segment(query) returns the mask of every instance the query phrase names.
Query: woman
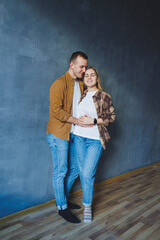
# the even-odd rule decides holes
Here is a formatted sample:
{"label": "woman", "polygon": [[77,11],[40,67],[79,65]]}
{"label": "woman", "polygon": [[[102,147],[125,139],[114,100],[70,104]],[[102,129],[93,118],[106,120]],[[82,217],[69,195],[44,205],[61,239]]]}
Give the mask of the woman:
{"label": "woman", "polygon": [[77,116],[79,118],[83,121],[84,124],[88,124],[88,127],[83,127],[76,125],[74,131],[74,143],[77,162],[83,193],[84,217],[84,222],[92,222],[92,212],[91,207],[93,195],[95,174],[100,157],[103,149],[106,149],[106,144],[110,138],[109,134],[106,127],[115,120],[115,116],[114,109],[112,105],[112,101],[110,95],[103,91],[100,81],[99,75],[97,71],[94,67],[89,67],[86,71],[84,78],[84,83],[87,89],[85,90],[78,107]]}

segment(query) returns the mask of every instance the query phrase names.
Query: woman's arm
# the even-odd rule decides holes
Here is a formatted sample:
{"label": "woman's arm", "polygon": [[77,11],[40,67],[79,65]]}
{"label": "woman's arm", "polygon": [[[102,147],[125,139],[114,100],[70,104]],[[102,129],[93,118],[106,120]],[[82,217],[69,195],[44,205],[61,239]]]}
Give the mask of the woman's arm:
{"label": "woman's arm", "polygon": [[101,117],[103,121],[105,126],[107,126],[111,123],[115,121],[115,117],[116,117],[114,109],[112,102],[112,100],[109,94],[106,94],[104,98],[102,106],[102,110]]}
{"label": "woman's arm", "polygon": [[[103,125],[107,126],[111,123],[114,122],[115,118],[115,114],[114,109],[112,102],[112,100],[109,94],[105,94],[104,98],[103,96],[103,101],[98,102],[97,100],[96,105],[99,105],[100,103],[101,107],[99,109],[101,109],[102,112],[98,112],[98,110],[97,108],[97,113],[99,117],[97,120],[97,124],[99,125]],[[84,122],[82,123],[89,124],[94,124],[94,118],[92,118],[88,115],[83,115],[85,116],[81,116],[80,119]]]}

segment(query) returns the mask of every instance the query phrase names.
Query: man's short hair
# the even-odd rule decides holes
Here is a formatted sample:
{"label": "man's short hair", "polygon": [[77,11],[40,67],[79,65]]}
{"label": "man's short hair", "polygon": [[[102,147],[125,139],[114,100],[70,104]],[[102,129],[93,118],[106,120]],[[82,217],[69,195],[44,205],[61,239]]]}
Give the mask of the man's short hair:
{"label": "man's short hair", "polygon": [[71,56],[70,59],[70,63],[76,60],[78,56],[80,56],[85,59],[88,60],[88,56],[84,53],[80,51],[76,51],[78,52],[74,52]]}

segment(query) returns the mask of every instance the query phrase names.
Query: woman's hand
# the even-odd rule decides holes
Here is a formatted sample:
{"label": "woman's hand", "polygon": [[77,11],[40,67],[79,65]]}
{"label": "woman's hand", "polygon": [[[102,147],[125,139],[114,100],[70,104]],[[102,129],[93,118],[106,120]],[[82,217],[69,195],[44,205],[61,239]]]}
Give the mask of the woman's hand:
{"label": "woman's hand", "polygon": [[94,119],[92,118],[88,115],[83,115],[85,116],[81,116],[79,119],[85,124],[89,124],[88,125],[92,124],[93,126],[94,122]]}

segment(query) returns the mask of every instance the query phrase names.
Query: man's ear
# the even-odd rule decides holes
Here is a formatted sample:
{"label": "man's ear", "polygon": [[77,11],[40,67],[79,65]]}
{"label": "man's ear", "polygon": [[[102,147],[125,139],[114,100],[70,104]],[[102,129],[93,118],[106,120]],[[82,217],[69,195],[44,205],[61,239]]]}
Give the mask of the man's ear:
{"label": "man's ear", "polygon": [[70,64],[70,68],[72,69],[74,64],[72,61]]}

